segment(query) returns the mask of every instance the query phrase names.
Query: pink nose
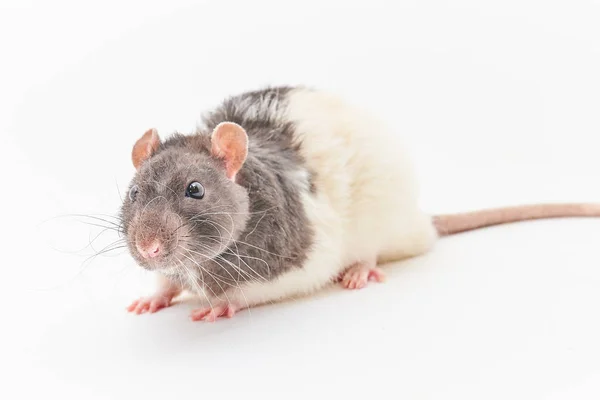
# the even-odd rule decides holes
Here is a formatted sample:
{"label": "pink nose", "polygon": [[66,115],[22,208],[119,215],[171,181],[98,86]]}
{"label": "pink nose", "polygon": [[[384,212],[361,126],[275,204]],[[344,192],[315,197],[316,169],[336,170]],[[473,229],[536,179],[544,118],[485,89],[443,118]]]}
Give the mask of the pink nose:
{"label": "pink nose", "polygon": [[160,242],[158,240],[154,240],[149,244],[142,246],[138,243],[136,246],[139,252],[142,256],[144,258],[152,258],[156,257],[160,254],[161,250]]}

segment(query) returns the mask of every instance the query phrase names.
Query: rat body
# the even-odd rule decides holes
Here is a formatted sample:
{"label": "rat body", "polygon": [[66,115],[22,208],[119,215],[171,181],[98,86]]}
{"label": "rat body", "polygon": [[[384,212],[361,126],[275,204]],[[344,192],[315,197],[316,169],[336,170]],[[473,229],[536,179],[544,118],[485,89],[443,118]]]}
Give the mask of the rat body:
{"label": "rat body", "polygon": [[381,281],[385,277],[378,264],[417,256],[428,252],[440,236],[502,223],[539,218],[600,215],[600,207],[592,204],[535,205],[430,217],[418,205],[418,188],[409,157],[398,135],[374,117],[330,94],[301,87],[278,87],[244,93],[231,97],[205,116],[196,133],[189,135],[176,134],[161,143],[156,130],[148,130],[134,145],[131,158],[137,170],[121,212],[130,253],[141,266],[158,273],[160,285],[155,295],[135,301],[128,309],[137,313],[156,310],[170,305],[172,299],[186,289],[206,299],[208,304],[192,312],[191,319],[212,321],[221,316],[233,316],[237,311],[260,304],[311,293],[339,280],[348,289],[362,288],[371,280]]}

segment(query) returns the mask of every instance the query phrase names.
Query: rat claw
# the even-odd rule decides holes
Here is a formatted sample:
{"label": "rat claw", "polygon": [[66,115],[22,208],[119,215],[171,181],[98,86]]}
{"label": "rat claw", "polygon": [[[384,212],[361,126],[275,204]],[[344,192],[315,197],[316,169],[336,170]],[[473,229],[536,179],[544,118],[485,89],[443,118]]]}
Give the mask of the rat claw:
{"label": "rat claw", "polygon": [[228,306],[227,310],[226,311],[226,315],[228,318],[232,318],[235,314],[236,310],[231,306]]}
{"label": "rat claw", "polygon": [[194,321],[198,321],[204,319],[204,317],[212,310],[209,308],[204,308],[200,309],[196,309],[191,311],[190,318]]}
{"label": "rat claw", "polygon": [[208,322],[215,322],[217,317],[214,311],[212,311],[208,313],[203,319],[204,320]]}
{"label": "rat claw", "polygon": [[348,289],[361,289],[367,286],[369,280],[370,281],[383,282],[385,276],[382,270],[365,262],[355,264],[345,271],[342,281],[342,286]]}
{"label": "rat claw", "polygon": [[136,309],[137,306],[139,302],[139,300],[135,300],[134,302],[127,307],[127,311],[130,312]]}
{"label": "rat claw", "polygon": [[138,315],[147,312],[154,313],[163,308],[169,307],[171,305],[171,301],[172,297],[165,295],[161,293],[158,293],[150,297],[141,298],[133,302],[127,309],[129,312],[133,312]]}
{"label": "rat claw", "polygon": [[369,271],[368,278],[368,280],[372,280],[380,283],[384,281],[385,280],[385,276],[382,270],[378,268],[374,268]]}
{"label": "rat claw", "polygon": [[211,308],[207,307],[196,309],[191,311],[190,318],[195,321],[203,320],[207,322],[214,322],[220,317],[224,317],[231,318],[235,315],[236,309],[233,305],[221,305]]}

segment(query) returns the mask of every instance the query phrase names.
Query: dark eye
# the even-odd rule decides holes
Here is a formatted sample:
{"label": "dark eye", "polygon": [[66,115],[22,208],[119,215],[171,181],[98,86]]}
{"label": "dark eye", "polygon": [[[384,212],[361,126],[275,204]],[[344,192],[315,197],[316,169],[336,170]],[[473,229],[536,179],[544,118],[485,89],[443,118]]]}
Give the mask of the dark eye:
{"label": "dark eye", "polygon": [[201,199],[203,198],[205,194],[205,190],[203,186],[198,182],[193,182],[188,185],[185,195],[188,197],[191,197],[195,199]]}
{"label": "dark eye", "polygon": [[138,187],[137,185],[133,185],[129,192],[129,197],[131,201],[135,201],[136,196],[137,196],[138,191]]}

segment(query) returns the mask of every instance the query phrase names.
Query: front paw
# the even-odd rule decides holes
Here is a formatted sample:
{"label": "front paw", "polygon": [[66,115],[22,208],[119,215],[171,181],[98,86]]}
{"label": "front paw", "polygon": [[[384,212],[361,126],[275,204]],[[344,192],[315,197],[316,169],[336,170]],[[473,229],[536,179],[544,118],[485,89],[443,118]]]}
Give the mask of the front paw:
{"label": "front paw", "polygon": [[204,307],[192,310],[190,317],[193,321],[199,321],[201,320],[209,322],[215,322],[219,317],[223,317],[232,318],[236,312],[240,310],[240,309],[231,304],[225,304],[221,305],[217,305],[213,307]]}
{"label": "front paw", "polygon": [[144,297],[134,301],[127,309],[127,311],[132,312],[136,314],[141,314],[147,312],[153,313],[161,309],[171,306],[171,302],[174,297],[167,295],[158,293],[152,296]]}

